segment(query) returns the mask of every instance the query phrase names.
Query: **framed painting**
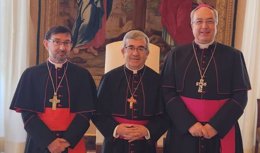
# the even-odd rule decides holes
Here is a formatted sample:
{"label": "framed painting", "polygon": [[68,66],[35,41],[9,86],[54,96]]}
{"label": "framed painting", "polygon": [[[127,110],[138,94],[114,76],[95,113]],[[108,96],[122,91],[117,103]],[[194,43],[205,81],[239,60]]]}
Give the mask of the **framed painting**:
{"label": "framed painting", "polygon": [[[165,40],[162,36],[164,32],[161,23],[161,17],[159,11],[159,5],[163,0],[111,0],[103,0],[105,1],[112,2],[109,13],[107,10],[107,15],[105,27],[105,38],[99,46],[89,47],[88,45],[74,48],[69,56],[71,61],[89,70],[98,84],[99,81],[104,72],[105,49],[105,45],[111,42],[121,40],[126,32],[132,29],[141,29],[148,35],[152,43],[159,46],[162,54],[161,58],[162,60],[164,56],[170,49],[169,40]],[[51,26],[60,24],[68,26],[69,28],[73,28],[78,16],[80,6],[84,2],[88,3],[91,0],[39,0],[40,11],[39,14],[40,19],[39,34],[38,38],[39,44],[43,41],[44,35],[45,33]],[[217,38],[218,41],[228,45],[232,45],[233,24],[235,8],[235,0],[193,0],[193,3],[198,3],[203,2],[208,3],[216,8],[219,13],[219,20]],[[43,62],[48,56],[43,46],[43,45],[39,45],[39,63]]]}

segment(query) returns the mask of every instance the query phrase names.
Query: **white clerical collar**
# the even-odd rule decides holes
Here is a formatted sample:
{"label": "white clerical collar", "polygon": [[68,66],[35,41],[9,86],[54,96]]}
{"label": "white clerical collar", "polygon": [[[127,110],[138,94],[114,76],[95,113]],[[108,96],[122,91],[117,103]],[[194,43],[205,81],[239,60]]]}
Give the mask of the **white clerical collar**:
{"label": "white clerical collar", "polygon": [[50,60],[50,58],[48,58],[48,61],[54,65],[55,67],[55,69],[60,68],[62,68],[63,64],[67,62],[67,60],[66,60],[62,63],[56,63]]}
{"label": "white clerical collar", "polygon": [[202,44],[197,42],[196,41],[195,39],[195,43],[198,44],[199,48],[202,49],[206,49],[207,48],[214,43],[215,40],[213,40],[210,42],[206,44]]}
{"label": "white clerical collar", "polygon": [[144,67],[144,64],[140,69],[134,70],[130,68],[125,64],[125,65],[127,68],[128,69],[132,71],[133,73],[134,74],[138,74],[136,73]]}

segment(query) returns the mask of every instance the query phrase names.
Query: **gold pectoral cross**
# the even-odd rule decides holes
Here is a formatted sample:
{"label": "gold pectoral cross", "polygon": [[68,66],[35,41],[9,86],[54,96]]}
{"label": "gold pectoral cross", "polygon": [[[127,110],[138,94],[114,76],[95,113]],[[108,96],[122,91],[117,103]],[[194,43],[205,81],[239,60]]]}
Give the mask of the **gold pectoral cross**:
{"label": "gold pectoral cross", "polygon": [[136,100],[132,95],[131,97],[126,100],[130,103],[129,104],[130,109],[133,109],[133,104],[137,103],[136,102]]}
{"label": "gold pectoral cross", "polygon": [[50,100],[48,101],[52,103],[52,110],[56,110],[57,104],[61,102],[60,101],[57,97],[57,95],[55,92],[52,99],[48,99]]}
{"label": "gold pectoral cross", "polygon": [[203,93],[203,88],[207,86],[207,83],[203,81],[205,80],[202,78],[201,78],[199,82],[196,82],[196,86],[198,86],[198,93]]}

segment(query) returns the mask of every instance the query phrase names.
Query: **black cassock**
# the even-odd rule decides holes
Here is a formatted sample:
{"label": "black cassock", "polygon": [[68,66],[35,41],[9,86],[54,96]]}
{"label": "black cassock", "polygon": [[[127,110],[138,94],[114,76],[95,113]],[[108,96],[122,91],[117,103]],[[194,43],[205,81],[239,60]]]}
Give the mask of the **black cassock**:
{"label": "black cassock", "polygon": [[[21,77],[12,101],[10,108],[11,109],[22,113],[24,123],[24,127],[27,132],[27,138],[25,152],[28,153],[48,153],[47,147],[52,141],[58,137],[66,139],[71,145],[64,153],[74,149],[76,149],[78,153],[83,153],[84,148],[82,138],[89,126],[89,120],[95,110],[96,96],[96,87],[91,75],[87,70],[69,62],[64,63],[62,67],[55,69],[55,66],[49,62],[48,62],[32,67],[25,70]],[[54,82],[55,91],[60,81],[61,83],[56,95],[60,101],[57,105],[56,110],[52,110],[52,104],[48,101],[53,97],[54,91],[52,81]],[[47,65],[48,64],[52,79],[50,77]]]}
{"label": "black cassock", "polygon": [[[198,93],[198,86],[195,85],[200,79],[200,75],[197,62],[194,53],[192,44],[174,48],[168,55],[163,68],[162,75],[162,84],[163,96],[166,107],[166,111],[171,119],[171,127],[168,132],[165,145],[164,153],[220,153],[222,148],[220,141],[223,139],[233,126],[235,130],[234,147],[235,153],[243,153],[241,136],[237,120],[242,114],[247,102],[247,91],[251,88],[243,56],[241,52],[235,49],[219,43],[214,43],[207,49],[199,49],[198,45],[194,45],[202,74],[203,74],[206,69],[205,76],[205,82],[208,84],[202,88],[204,88],[202,93]],[[213,126],[217,130],[218,134],[211,139],[205,139],[192,136],[188,131],[189,128],[199,120],[189,110],[181,97],[186,97],[197,100],[221,100],[226,99],[225,104],[217,111],[215,115],[206,122]],[[215,53],[210,63],[209,62],[215,47],[216,44]],[[210,107],[211,103],[206,104]],[[206,70],[208,63],[209,63],[208,69]]]}
{"label": "black cassock", "polygon": [[[155,146],[156,142],[165,131],[166,131],[168,124],[164,115],[164,111],[163,106],[160,99],[160,79],[158,74],[148,67],[146,66],[140,70],[135,74],[124,66],[121,66],[107,73],[103,76],[99,87],[98,92],[97,115],[93,118],[94,123],[103,135],[105,139],[103,144],[102,153],[126,153],[130,152],[137,153],[155,153],[156,149]],[[147,140],[145,139],[139,140],[129,143],[125,140],[120,138],[114,138],[113,133],[116,126],[119,125],[119,121],[114,118],[119,118],[138,122],[139,121],[145,121],[149,122],[145,125],[150,132],[151,138]],[[132,96],[129,90],[129,86],[132,93],[136,90],[134,97],[137,102],[133,105],[133,109],[130,109],[129,103],[127,100]]]}

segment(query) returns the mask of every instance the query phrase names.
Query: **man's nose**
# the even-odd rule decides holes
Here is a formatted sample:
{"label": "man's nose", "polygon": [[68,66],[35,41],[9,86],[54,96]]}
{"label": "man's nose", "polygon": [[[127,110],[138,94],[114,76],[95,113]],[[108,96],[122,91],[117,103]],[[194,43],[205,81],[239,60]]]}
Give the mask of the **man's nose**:
{"label": "man's nose", "polygon": [[209,26],[207,22],[205,21],[201,23],[203,24],[201,25],[203,28],[207,28]]}
{"label": "man's nose", "polygon": [[63,43],[59,44],[59,49],[65,50],[63,49],[65,49],[65,45],[66,44]]}
{"label": "man's nose", "polygon": [[138,55],[139,53],[138,48],[135,48],[132,53],[134,55]]}

